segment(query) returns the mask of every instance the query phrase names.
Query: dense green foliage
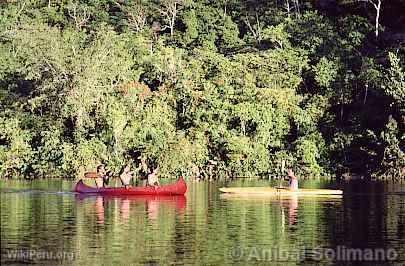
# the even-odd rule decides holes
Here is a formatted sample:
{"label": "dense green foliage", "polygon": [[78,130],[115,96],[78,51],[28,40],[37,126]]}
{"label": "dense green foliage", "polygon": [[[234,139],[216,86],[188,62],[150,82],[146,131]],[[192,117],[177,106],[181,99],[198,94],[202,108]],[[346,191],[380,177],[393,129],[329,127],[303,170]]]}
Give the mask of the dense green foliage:
{"label": "dense green foliage", "polygon": [[[219,1],[201,0],[123,1],[103,0],[81,1],[59,0],[37,0],[9,1],[0,5],[0,177],[77,176],[103,162],[116,173],[126,161],[137,168],[141,158],[145,158],[151,168],[158,165],[164,175],[195,175],[198,171],[204,176],[262,176],[281,175],[287,166],[296,166],[300,175],[316,177],[332,174],[355,173],[401,178],[404,173],[404,155],[405,93],[404,66],[405,50],[403,44],[383,36],[375,40],[373,22],[359,15],[343,11],[339,14],[322,13],[317,7],[302,3],[286,10],[284,1]],[[402,5],[401,0],[390,5]]]}

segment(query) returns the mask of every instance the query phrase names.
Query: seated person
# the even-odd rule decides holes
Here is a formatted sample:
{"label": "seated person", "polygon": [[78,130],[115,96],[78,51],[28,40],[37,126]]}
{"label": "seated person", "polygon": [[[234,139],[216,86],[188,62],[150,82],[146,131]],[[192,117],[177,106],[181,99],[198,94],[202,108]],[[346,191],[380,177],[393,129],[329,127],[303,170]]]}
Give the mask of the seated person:
{"label": "seated person", "polygon": [[97,166],[97,172],[98,176],[95,179],[95,181],[97,188],[102,188],[107,186],[108,184],[108,179],[107,172],[103,164],[101,164]]}
{"label": "seated person", "polygon": [[150,186],[154,186],[156,188],[160,185],[157,174],[158,172],[158,168],[155,168],[152,173],[148,175],[147,180],[147,185]]}
{"label": "seated person", "polygon": [[289,180],[289,184],[288,188],[291,190],[298,190],[298,180],[296,176],[295,176],[293,171],[290,167],[287,171]]}
{"label": "seated person", "polygon": [[139,157],[141,161],[138,168],[140,177],[139,181],[143,182],[142,183],[142,186],[145,187],[147,186],[147,181],[148,177],[149,169],[146,162],[146,159],[142,157]]}
{"label": "seated person", "polygon": [[132,172],[131,174],[129,165],[125,165],[122,169],[120,173],[120,179],[122,183],[122,185],[126,188],[128,188],[130,184],[130,182],[132,178]]}

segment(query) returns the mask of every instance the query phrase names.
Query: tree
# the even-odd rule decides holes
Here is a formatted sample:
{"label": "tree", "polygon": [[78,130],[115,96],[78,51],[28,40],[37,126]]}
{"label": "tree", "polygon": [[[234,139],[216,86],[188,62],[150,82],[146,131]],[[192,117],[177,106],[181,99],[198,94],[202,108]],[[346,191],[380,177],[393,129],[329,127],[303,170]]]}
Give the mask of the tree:
{"label": "tree", "polygon": [[370,3],[375,9],[376,10],[375,25],[375,34],[376,38],[378,37],[379,33],[379,21],[381,8],[382,0],[360,0],[358,1]]}
{"label": "tree", "polygon": [[175,22],[179,11],[184,3],[184,1],[182,0],[161,0],[161,3],[160,12],[166,24],[165,26],[162,30],[166,29],[165,28],[169,28],[171,37],[174,33]]}
{"label": "tree", "polygon": [[290,17],[291,13],[291,11],[295,10],[296,16],[299,17],[300,13],[299,5],[299,1],[297,0],[292,0],[293,4],[291,7],[290,0],[284,0],[284,7],[287,12],[288,17]]}
{"label": "tree", "polygon": [[383,157],[381,162],[382,170],[382,174],[389,176],[402,179],[405,172],[405,153],[401,150],[400,146],[400,142],[397,137],[398,135],[398,126],[396,121],[390,116],[386,125],[385,130],[381,134],[381,139],[383,143],[384,147]]}
{"label": "tree", "polygon": [[405,77],[405,73],[401,66],[400,58],[396,54],[389,52],[390,68],[388,72],[388,77],[387,86],[384,86],[386,93],[393,98],[398,105],[402,107],[402,111],[405,111]]}
{"label": "tree", "polygon": [[88,22],[90,18],[90,13],[88,9],[85,5],[82,5],[77,3],[73,3],[67,7],[68,12],[69,16],[73,19],[75,27],[79,32],[83,27],[85,27]]}
{"label": "tree", "polygon": [[198,37],[198,22],[195,10],[193,9],[183,13],[183,22],[185,25],[186,29],[184,34],[184,38],[186,42],[186,43],[190,43],[195,39]]}
{"label": "tree", "polygon": [[255,17],[254,26],[250,21],[250,16],[246,16],[244,20],[244,22],[248,28],[250,32],[253,36],[257,43],[258,43],[259,45],[263,38],[262,33],[262,27],[259,20],[258,14],[255,10]]}
{"label": "tree", "polygon": [[[369,34],[378,36],[380,11],[397,9],[398,1],[364,0],[328,1],[332,7],[361,3],[376,15],[376,25],[363,17],[350,15],[347,8],[339,8],[338,16],[312,9],[308,1],[290,0],[263,1],[209,0],[161,0],[157,1],[93,0],[89,1],[67,0],[0,1],[0,176],[77,176],[103,160],[113,171],[126,162],[136,166],[139,156],[153,164],[158,163],[164,175],[190,174],[190,169],[196,169],[204,175],[267,176],[271,173],[283,174],[285,166],[305,162],[303,175],[321,175],[336,166],[363,174],[395,169],[394,176],[403,172],[403,115],[405,103],[405,88],[402,46],[368,39]],[[395,18],[385,17],[383,23],[396,26]]]}
{"label": "tree", "polygon": [[146,10],[141,1],[136,1],[135,3],[129,6],[124,7],[124,12],[126,13],[128,21],[129,27],[137,32],[141,32],[144,28],[146,24],[147,20],[147,14]]}
{"label": "tree", "polygon": [[291,9],[293,8],[291,8],[289,0],[285,0],[285,8],[287,12],[288,17],[290,17]]}

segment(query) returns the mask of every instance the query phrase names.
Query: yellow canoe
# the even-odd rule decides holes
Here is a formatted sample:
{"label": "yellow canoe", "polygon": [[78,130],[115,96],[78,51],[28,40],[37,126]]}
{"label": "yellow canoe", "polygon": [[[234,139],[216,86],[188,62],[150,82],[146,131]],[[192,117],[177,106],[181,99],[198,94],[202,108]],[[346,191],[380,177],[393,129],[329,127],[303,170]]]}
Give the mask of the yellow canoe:
{"label": "yellow canoe", "polygon": [[220,199],[232,201],[247,201],[245,200],[260,202],[268,202],[273,200],[278,202],[282,201],[288,202],[300,199],[309,199],[313,200],[314,199],[319,200],[323,202],[340,202],[343,197],[343,194],[333,195],[327,194],[329,195],[307,194],[302,195],[296,194],[286,194],[282,195],[274,194],[247,194],[225,193],[220,193]]}
{"label": "yellow canoe", "polygon": [[306,189],[290,190],[287,188],[262,187],[224,187],[219,189],[221,192],[226,193],[242,195],[253,195],[282,196],[296,195],[301,196],[309,196],[330,195],[343,195],[343,190],[321,189]]}

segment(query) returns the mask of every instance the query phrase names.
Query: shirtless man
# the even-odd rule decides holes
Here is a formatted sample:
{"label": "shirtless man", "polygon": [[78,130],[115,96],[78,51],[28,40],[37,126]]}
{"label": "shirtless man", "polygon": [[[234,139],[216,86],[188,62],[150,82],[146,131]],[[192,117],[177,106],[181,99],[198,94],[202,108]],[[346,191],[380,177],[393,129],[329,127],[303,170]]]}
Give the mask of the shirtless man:
{"label": "shirtless man", "polygon": [[125,165],[122,169],[120,173],[120,179],[122,183],[122,184],[126,189],[130,186],[129,185],[132,178],[132,172],[131,174],[129,165]]}
{"label": "shirtless man", "polygon": [[289,184],[288,188],[291,190],[298,190],[298,180],[296,176],[295,176],[293,171],[290,167],[287,171],[289,180]]}
{"label": "shirtless man", "polygon": [[152,173],[148,175],[147,180],[147,185],[150,186],[154,186],[156,188],[160,185],[157,174],[158,172],[158,168],[155,168]]}
{"label": "shirtless man", "polygon": [[107,173],[103,164],[101,164],[97,166],[97,171],[98,177],[95,178],[95,181],[97,188],[102,188],[106,186],[108,182],[108,178]]}

